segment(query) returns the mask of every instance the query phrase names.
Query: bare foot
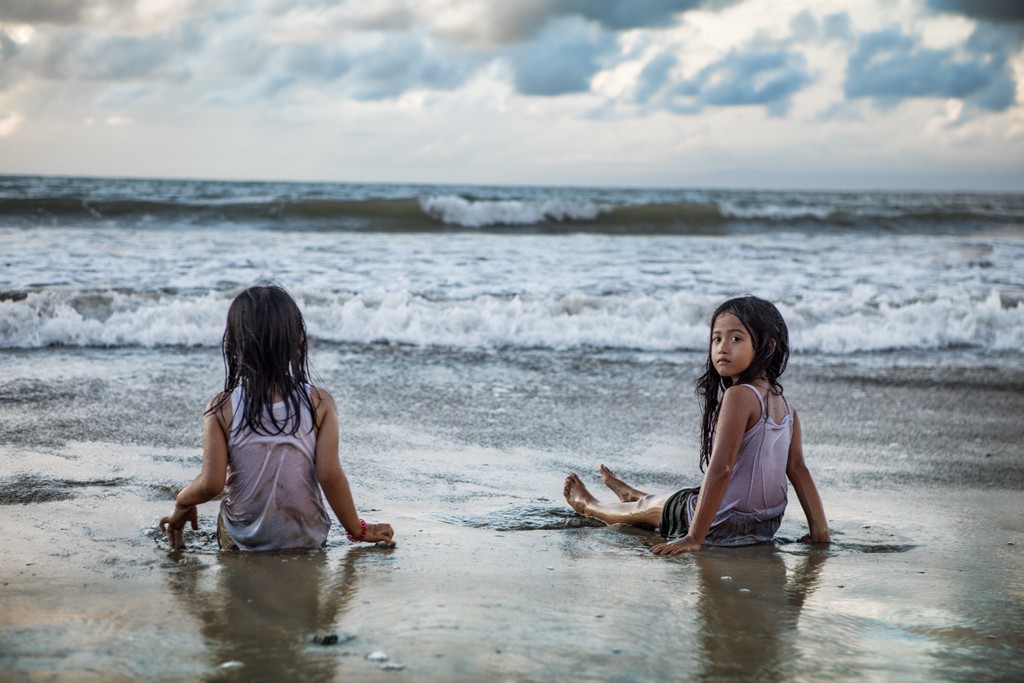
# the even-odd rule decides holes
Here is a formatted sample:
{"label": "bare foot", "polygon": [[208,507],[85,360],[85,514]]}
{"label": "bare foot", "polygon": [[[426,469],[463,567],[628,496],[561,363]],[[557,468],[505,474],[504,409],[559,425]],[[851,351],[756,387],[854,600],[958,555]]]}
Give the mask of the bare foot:
{"label": "bare foot", "polygon": [[600,474],[604,483],[610,490],[614,492],[621,502],[635,502],[647,494],[630,486],[615,476],[612,471],[602,464],[600,467]]}
{"label": "bare foot", "polygon": [[569,505],[578,513],[587,516],[587,506],[598,501],[587,489],[579,477],[576,473],[570,473],[566,478],[563,489],[563,493]]}

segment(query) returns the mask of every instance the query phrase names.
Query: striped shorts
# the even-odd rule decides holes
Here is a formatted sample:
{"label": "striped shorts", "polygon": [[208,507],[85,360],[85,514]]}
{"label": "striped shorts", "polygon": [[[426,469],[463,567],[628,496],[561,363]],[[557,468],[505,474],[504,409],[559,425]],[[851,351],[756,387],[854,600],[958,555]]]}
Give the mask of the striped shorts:
{"label": "striped shorts", "polygon": [[667,539],[679,538],[687,535],[690,522],[688,515],[688,505],[691,497],[695,498],[699,495],[700,487],[683,489],[671,495],[663,507],[659,531],[662,536]]}

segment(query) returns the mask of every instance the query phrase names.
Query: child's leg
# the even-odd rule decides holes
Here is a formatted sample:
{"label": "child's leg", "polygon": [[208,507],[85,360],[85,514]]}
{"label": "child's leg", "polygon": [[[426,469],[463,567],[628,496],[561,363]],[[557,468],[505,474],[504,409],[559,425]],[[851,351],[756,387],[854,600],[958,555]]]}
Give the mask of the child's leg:
{"label": "child's leg", "polygon": [[634,502],[648,495],[644,492],[634,488],[615,476],[613,472],[602,464],[600,467],[600,474],[605,485],[616,494],[620,501],[625,502]]}
{"label": "child's leg", "polygon": [[570,506],[580,514],[598,519],[608,524],[626,524],[643,527],[654,528],[660,525],[663,505],[671,494],[645,495],[633,502],[603,503],[594,497],[575,473],[571,473],[566,479],[563,493]]}

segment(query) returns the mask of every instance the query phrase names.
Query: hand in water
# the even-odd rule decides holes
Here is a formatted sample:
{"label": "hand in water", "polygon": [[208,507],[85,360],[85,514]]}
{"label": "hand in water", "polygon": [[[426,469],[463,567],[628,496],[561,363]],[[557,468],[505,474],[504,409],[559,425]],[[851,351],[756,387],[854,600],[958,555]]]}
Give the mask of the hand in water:
{"label": "hand in water", "polygon": [[183,531],[186,523],[190,523],[193,530],[198,530],[198,523],[197,510],[196,506],[184,507],[175,504],[175,509],[172,515],[161,518],[159,522],[159,527],[166,535],[168,542],[172,549],[179,549],[184,547]]}
{"label": "hand in water", "polygon": [[674,555],[688,552],[699,551],[701,547],[700,543],[695,541],[688,536],[654,546],[650,549],[654,554],[663,555]]}

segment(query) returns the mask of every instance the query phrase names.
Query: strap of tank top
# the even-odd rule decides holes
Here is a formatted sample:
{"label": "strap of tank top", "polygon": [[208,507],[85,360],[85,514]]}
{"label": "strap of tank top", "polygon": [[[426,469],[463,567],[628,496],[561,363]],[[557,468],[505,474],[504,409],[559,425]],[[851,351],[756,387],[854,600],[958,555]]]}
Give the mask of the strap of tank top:
{"label": "strap of tank top", "polygon": [[[762,418],[760,419],[767,421],[768,415],[767,397],[762,397],[759,391],[755,386],[748,384],[744,384],[740,386],[744,386],[749,387],[758,397],[762,412]],[[784,394],[779,394],[783,401],[787,411],[783,419],[787,416],[792,414],[792,408]]]}
{"label": "strap of tank top", "polygon": [[744,386],[750,388],[754,392],[758,399],[761,408],[762,414],[761,420],[767,420],[768,415],[767,410],[767,405],[765,399],[761,395],[758,389],[754,385],[748,384],[743,384],[739,386]]}

